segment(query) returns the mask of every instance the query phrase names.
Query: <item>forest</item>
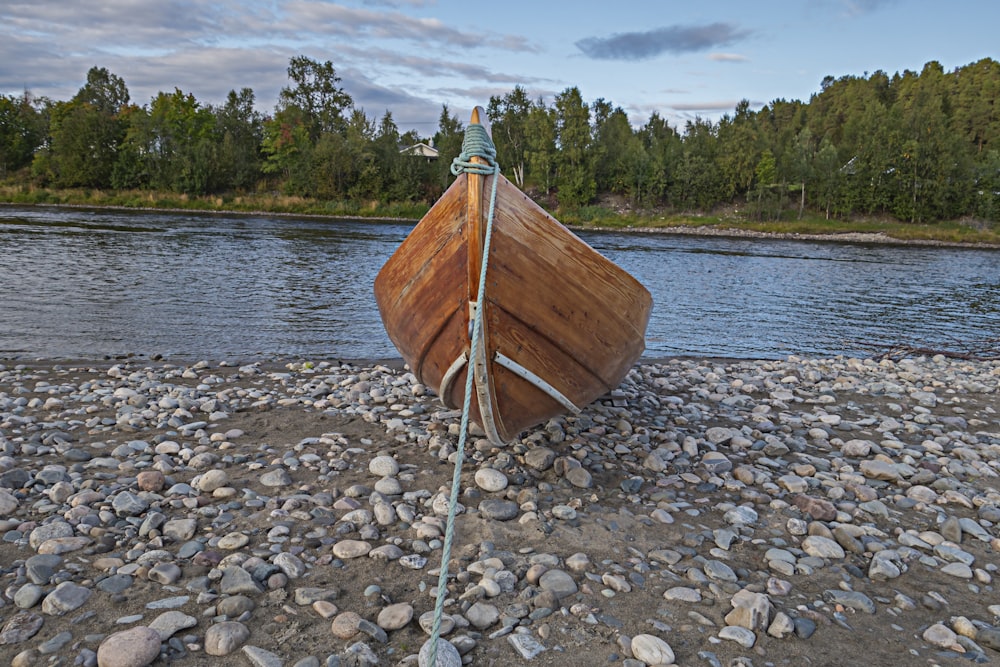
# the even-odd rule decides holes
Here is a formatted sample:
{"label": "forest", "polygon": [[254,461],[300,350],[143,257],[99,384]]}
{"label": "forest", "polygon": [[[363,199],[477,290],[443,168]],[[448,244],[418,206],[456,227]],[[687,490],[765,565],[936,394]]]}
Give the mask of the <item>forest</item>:
{"label": "forest", "polygon": [[[640,127],[633,126],[624,110],[603,98],[585,102],[576,86],[565,89],[550,103],[532,98],[520,86],[490,99],[487,110],[500,167],[511,180],[551,210],[573,211],[613,198],[638,211],[706,212],[733,206],[749,219],[774,220],[801,217],[804,212],[839,219],[871,217],[918,223],[964,220],[990,225],[1000,220],[1000,62],[987,58],[947,72],[935,60],[921,70],[825,78],[808,102],[777,99],[755,111],[745,99],[717,122],[698,118],[673,128],[655,111]],[[184,91],[160,92],[146,105],[133,104],[123,78],[96,66],[72,100],[56,101],[31,95],[0,96],[0,182],[23,188],[72,188],[151,191],[203,195],[266,192],[330,201],[433,202],[451,182],[450,162],[461,150],[464,124],[444,105],[433,137],[400,132],[389,110],[379,117],[369,116],[344,90],[333,64],[299,56],[289,60],[288,79],[271,114],[260,113],[252,88],[230,91],[224,105],[203,104]],[[431,143],[440,153],[436,160],[406,153],[417,142]]]}

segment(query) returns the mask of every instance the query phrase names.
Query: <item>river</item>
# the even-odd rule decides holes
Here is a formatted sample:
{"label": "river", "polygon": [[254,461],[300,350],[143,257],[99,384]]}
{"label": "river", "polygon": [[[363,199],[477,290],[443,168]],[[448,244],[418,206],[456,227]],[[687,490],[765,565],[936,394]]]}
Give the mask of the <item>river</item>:
{"label": "river", "polygon": [[[0,359],[57,358],[98,358],[131,354],[193,359],[296,357],[323,359],[370,359],[398,357],[382,328],[372,293],[374,275],[410,230],[412,224],[257,215],[220,215],[0,205]],[[955,350],[1000,336],[1000,250],[742,238],[626,232],[582,232],[579,236],[648,286],[655,303],[647,334],[646,357],[701,356],[771,359],[793,354],[814,356],[861,355],[899,343]]]}

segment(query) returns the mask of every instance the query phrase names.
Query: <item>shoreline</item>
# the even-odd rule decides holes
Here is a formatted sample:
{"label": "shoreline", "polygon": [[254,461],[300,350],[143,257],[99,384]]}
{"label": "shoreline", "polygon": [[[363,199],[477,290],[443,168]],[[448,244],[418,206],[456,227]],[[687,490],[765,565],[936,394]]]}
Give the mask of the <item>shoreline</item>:
{"label": "shoreline", "polygon": [[[849,232],[825,234],[767,232],[711,225],[632,226],[616,227],[570,225],[562,223],[573,232],[581,231],[704,236],[728,238],[754,238],[801,241],[937,247],[1000,250],[1000,243],[968,243],[930,239],[898,239],[881,232]],[[34,207],[69,208],[79,209],[198,214],[229,216],[264,216],[293,218],[356,220],[360,222],[388,222],[417,224],[420,219],[386,216],[359,216],[286,212],[195,209],[178,208],[138,207],[114,205],[60,204],[24,204],[12,202],[0,202],[0,205]]]}

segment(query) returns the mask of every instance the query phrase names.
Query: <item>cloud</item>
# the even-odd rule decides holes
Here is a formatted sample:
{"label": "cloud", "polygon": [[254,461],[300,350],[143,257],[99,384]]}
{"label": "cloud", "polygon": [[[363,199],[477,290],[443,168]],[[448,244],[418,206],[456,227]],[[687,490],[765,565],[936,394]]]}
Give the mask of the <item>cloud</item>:
{"label": "cloud", "polygon": [[707,57],[711,60],[719,62],[744,62],[749,61],[747,57],[740,54],[724,53],[712,53]]}
{"label": "cloud", "polygon": [[751,32],[728,23],[717,22],[698,26],[668,26],[644,32],[617,33],[609,37],[590,37],[579,40],[575,44],[585,55],[593,59],[638,61],[652,59],[664,53],[679,54],[706,50],[735,43],[749,36]]}
{"label": "cloud", "polygon": [[735,109],[740,100],[734,99],[733,100],[709,101],[686,103],[677,103],[668,105],[673,109],[677,111],[700,112],[707,112],[730,111]]}
{"label": "cloud", "polygon": [[875,12],[881,8],[896,4],[896,0],[839,0],[849,18]]}

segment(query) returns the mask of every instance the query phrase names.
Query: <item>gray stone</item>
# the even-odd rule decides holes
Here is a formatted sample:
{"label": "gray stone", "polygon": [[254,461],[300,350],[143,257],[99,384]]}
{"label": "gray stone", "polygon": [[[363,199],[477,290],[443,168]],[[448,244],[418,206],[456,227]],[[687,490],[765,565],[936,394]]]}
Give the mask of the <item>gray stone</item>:
{"label": "gray stone", "polygon": [[220,592],[227,595],[246,594],[256,594],[263,591],[262,587],[255,581],[249,572],[238,566],[231,566],[223,569],[223,575],[220,585]]}
{"label": "gray stone", "polygon": [[242,647],[242,651],[250,663],[254,667],[283,667],[283,661],[281,657],[267,650],[253,646],[247,645]]}
{"label": "gray stone", "polygon": [[876,614],[876,606],[873,600],[863,593],[855,591],[846,591],[838,589],[831,589],[823,592],[823,599],[828,603],[841,605],[845,607],[870,614]]}
{"label": "gray stone", "polygon": [[224,621],[210,626],[205,634],[204,650],[206,654],[213,656],[226,656],[238,649],[250,638],[250,631],[243,623],[232,621]]}
{"label": "gray stone", "polygon": [[558,569],[550,569],[541,575],[539,582],[539,587],[544,591],[552,592],[560,600],[566,597],[574,594],[578,591],[578,587],[576,583],[570,575],[563,571]]}
{"label": "gray stone", "polygon": [[44,618],[38,614],[27,612],[19,612],[10,618],[0,630],[0,645],[15,644],[22,642],[34,636],[40,630],[44,623]]}
{"label": "gray stone", "polygon": [[630,648],[634,657],[644,663],[651,665],[669,665],[674,663],[675,655],[671,646],[665,640],[650,634],[639,634],[631,638]]}
{"label": "gray stone", "polygon": [[268,487],[286,487],[293,483],[288,471],[283,468],[276,468],[261,475],[259,479],[261,484]]}
{"label": "gray stone", "polygon": [[516,632],[507,636],[508,642],[520,656],[524,660],[530,660],[546,650],[544,646],[528,633]]}
{"label": "gray stone", "polygon": [[163,613],[156,617],[148,626],[159,634],[161,641],[166,641],[178,631],[196,626],[198,622],[197,619],[181,612],[172,610]]}
{"label": "gray stone", "polygon": [[461,657],[457,649],[452,643],[440,637],[437,641],[436,650],[432,640],[428,640],[422,645],[418,655],[418,667],[461,667],[462,663]]}
{"label": "gray stone", "polygon": [[489,498],[482,501],[479,505],[479,510],[486,518],[498,521],[508,521],[517,517],[520,511],[517,503],[510,501],[494,498]]}
{"label": "gray stone", "polygon": [[102,641],[97,652],[97,662],[100,667],[144,667],[154,661],[159,655],[161,644],[160,634],[144,625],[132,628],[111,634]]}
{"label": "gray stone", "polygon": [[42,600],[42,610],[44,614],[59,616],[79,608],[92,596],[92,590],[69,581],[61,583]]}

